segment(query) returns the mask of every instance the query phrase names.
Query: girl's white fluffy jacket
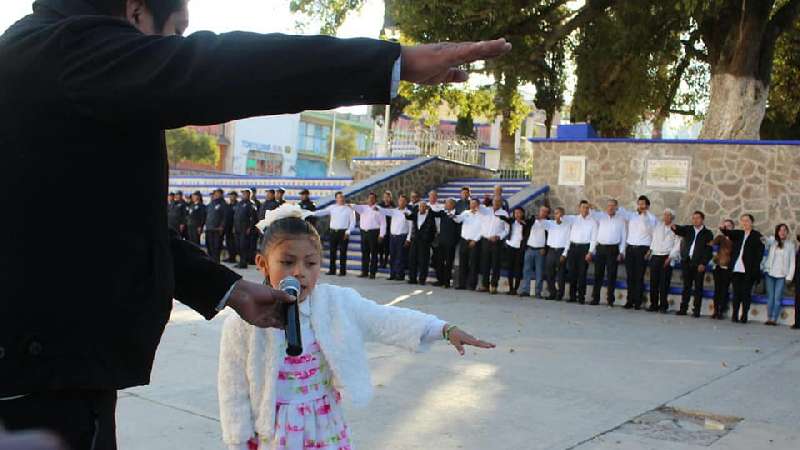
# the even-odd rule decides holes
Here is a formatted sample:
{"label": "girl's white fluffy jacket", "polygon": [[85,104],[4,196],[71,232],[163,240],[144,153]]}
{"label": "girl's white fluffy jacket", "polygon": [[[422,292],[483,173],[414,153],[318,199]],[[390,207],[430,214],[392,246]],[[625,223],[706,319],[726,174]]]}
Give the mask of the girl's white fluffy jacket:
{"label": "girl's white fluffy jacket", "polygon": [[[364,341],[374,341],[406,348],[412,351],[423,351],[428,346],[420,341],[430,323],[439,319],[434,316],[408,309],[380,305],[364,298],[353,289],[324,284],[318,284],[308,299],[311,309],[310,320],[316,339],[333,374],[333,384],[347,400],[357,405],[364,405],[371,399],[373,391]],[[258,432],[261,439],[271,439],[274,433],[276,400],[275,391],[278,371],[285,353],[285,339],[283,330],[257,328],[248,324],[235,314],[226,319],[222,332],[218,384],[223,441],[231,447],[242,446]]]}

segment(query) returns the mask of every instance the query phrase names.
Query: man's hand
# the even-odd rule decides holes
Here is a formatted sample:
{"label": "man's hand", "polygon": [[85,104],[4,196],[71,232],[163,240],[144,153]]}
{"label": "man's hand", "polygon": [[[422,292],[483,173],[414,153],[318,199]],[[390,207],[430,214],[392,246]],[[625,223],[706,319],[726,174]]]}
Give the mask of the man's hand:
{"label": "man's hand", "polygon": [[546,256],[547,250],[544,248],[540,250],[540,255],[542,256]]}
{"label": "man's hand", "polygon": [[476,244],[476,241],[472,240],[470,240],[468,241],[468,245],[470,248],[474,248]]}
{"label": "man's hand", "polygon": [[560,257],[560,263],[562,264],[566,262],[567,258],[567,257],[563,255],[561,256]]}
{"label": "man's hand", "polygon": [[702,264],[698,266],[698,272],[701,273],[705,272],[706,268],[704,264],[703,266]]}
{"label": "man's hand", "polygon": [[671,262],[671,258],[670,257],[668,257],[666,258],[665,259],[663,267],[665,268],[667,268],[669,267]]}
{"label": "man's hand", "polygon": [[402,56],[401,79],[418,84],[433,85],[444,83],[465,82],[469,78],[466,71],[457,67],[476,61],[495,58],[508,53],[511,49],[511,44],[502,39],[477,42],[426,44],[402,48]]}
{"label": "man's hand", "polygon": [[233,289],[227,305],[233,309],[248,323],[261,328],[285,328],[284,304],[296,301],[292,297],[281,291],[273,289],[267,285],[240,280]]}
{"label": "man's hand", "polygon": [[591,263],[592,259],[592,255],[591,253],[587,253],[585,257],[585,261],[588,263]]}
{"label": "man's hand", "polygon": [[618,262],[621,263],[624,261],[625,255],[621,253],[620,253],[617,258]]}

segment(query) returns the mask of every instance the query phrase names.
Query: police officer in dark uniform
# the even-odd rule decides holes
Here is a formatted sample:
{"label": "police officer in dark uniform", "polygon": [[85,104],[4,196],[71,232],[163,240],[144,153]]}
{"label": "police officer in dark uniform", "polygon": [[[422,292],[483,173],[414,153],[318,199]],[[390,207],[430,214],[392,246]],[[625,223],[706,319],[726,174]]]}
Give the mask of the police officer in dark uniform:
{"label": "police officer in dark uniform", "polygon": [[188,236],[189,236],[188,240],[200,246],[200,237],[202,233],[206,217],[206,208],[203,202],[201,191],[195,191],[191,197],[192,202],[189,206],[189,211],[187,219]]}
{"label": "police officer in dark uniform", "polygon": [[169,192],[167,199],[167,203],[168,207],[174,202],[175,194],[174,192]]}
{"label": "police officer in dark uniform", "polygon": [[234,231],[238,243],[239,255],[239,263],[236,267],[246,269],[251,259],[253,237],[257,232],[254,227],[257,219],[257,212],[254,204],[250,199],[250,191],[242,190],[242,201],[238,203],[237,207],[234,214]]}
{"label": "police officer in dark uniform", "polygon": [[222,244],[223,234],[225,229],[228,206],[223,197],[224,193],[222,189],[216,189],[212,194],[212,200],[206,208],[205,230],[206,232],[206,244],[209,256],[215,262],[219,263],[222,249]]}
{"label": "police officer in dark uniform", "polygon": [[179,190],[175,193],[173,202],[168,206],[168,224],[169,228],[175,230],[183,239],[187,239],[187,225],[188,205],[184,200],[182,191]]}
{"label": "police officer in dark uniform", "polygon": [[238,194],[235,190],[228,193],[228,203],[226,211],[226,216],[224,234],[224,245],[228,253],[228,257],[224,262],[232,263],[236,263],[236,257],[238,253],[238,246],[235,237],[233,224],[234,220],[235,211],[238,207]]}
{"label": "police officer in dark uniform", "polygon": [[276,189],[276,196],[275,200],[278,204],[278,206],[282,205],[287,202],[284,198],[286,192],[284,188],[280,187]]}
{"label": "police officer in dark uniform", "polygon": [[267,211],[270,211],[278,208],[281,204],[276,199],[276,193],[275,189],[268,189],[266,192],[266,198],[264,202],[259,205],[258,214],[258,219],[263,220]]}
{"label": "police officer in dark uniform", "polygon": [[251,194],[251,198],[250,199],[255,206],[257,212],[258,211],[259,211],[261,207],[262,203],[258,200],[257,192],[257,188],[255,187],[251,187],[250,190]]}
{"label": "police officer in dark uniform", "polygon": [[[250,250],[248,254],[248,264],[255,264],[255,255],[257,254],[257,250],[258,242],[260,235],[257,231],[250,234]],[[257,199],[257,190],[254,186],[250,190],[251,195],[250,198],[250,202],[253,206],[256,213],[256,223],[264,217],[257,214],[263,207],[263,203]]]}
{"label": "police officer in dark uniform", "polygon": [[303,210],[312,211],[310,212],[316,211],[316,206],[314,202],[310,198],[310,193],[308,189],[302,189],[299,194],[301,198],[298,204]]}

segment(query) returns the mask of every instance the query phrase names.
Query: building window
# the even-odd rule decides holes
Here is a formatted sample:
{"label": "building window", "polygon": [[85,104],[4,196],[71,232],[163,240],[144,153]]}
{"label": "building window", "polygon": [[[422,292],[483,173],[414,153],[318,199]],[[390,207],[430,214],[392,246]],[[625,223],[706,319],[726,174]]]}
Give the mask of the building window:
{"label": "building window", "polygon": [[323,156],[328,153],[328,149],[330,132],[330,127],[312,123],[301,121],[299,126],[298,147],[298,152],[311,153],[319,156]]}

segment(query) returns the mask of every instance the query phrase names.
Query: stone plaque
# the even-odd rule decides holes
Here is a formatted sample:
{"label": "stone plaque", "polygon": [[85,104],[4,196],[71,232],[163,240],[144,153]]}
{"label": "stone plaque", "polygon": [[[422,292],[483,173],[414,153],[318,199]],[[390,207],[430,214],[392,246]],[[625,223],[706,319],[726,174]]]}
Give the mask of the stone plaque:
{"label": "stone plaque", "polygon": [[585,186],[586,156],[561,156],[559,164],[559,175],[558,184],[562,186]]}
{"label": "stone plaque", "polygon": [[690,159],[648,159],[646,170],[646,183],[647,187],[656,188],[687,191],[689,185],[690,163]]}

